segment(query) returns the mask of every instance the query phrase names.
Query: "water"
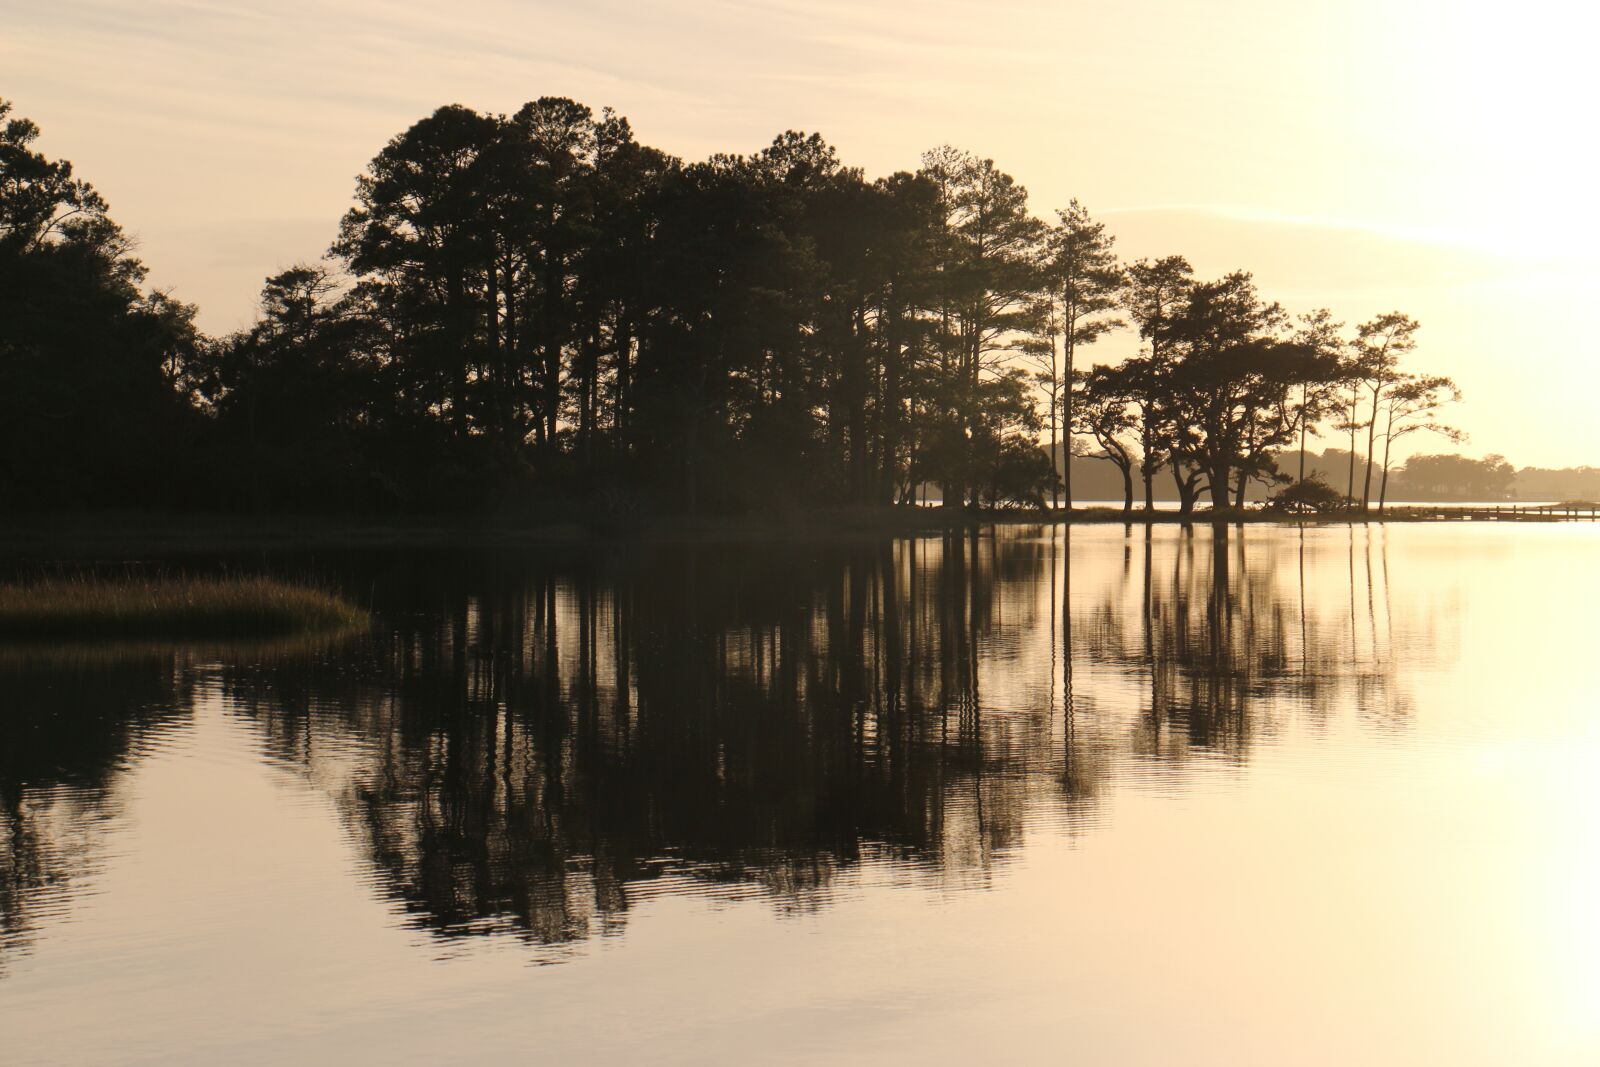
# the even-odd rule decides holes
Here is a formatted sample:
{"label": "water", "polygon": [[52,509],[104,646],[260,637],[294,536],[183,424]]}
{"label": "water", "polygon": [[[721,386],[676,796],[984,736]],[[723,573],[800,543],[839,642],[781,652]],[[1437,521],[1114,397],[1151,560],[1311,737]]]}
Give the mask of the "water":
{"label": "water", "polygon": [[0,1063],[16,1064],[655,1063],[1586,1064],[1600,1062],[1600,710],[1594,680],[1600,526],[1483,526],[1290,528],[1001,528],[975,536],[824,547],[706,545],[477,556],[396,553],[274,562],[276,569],[340,581],[376,605],[373,635],[332,646],[0,649]]}

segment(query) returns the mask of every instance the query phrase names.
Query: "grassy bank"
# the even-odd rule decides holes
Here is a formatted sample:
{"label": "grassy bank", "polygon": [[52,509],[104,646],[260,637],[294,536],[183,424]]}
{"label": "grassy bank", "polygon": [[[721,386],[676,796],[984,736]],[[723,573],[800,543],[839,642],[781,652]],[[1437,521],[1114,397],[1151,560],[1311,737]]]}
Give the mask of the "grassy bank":
{"label": "grassy bank", "polygon": [[0,585],[0,641],[21,641],[102,639],[267,637],[333,632],[361,626],[367,617],[359,607],[327,590],[260,577],[151,577],[106,579],[80,575],[64,577],[45,577]]}

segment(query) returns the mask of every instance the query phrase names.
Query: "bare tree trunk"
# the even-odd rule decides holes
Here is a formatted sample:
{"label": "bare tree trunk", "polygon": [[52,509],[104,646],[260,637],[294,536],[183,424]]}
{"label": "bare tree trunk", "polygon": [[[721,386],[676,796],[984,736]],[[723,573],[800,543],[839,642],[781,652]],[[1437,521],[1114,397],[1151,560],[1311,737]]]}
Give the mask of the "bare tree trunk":
{"label": "bare tree trunk", "polygon": [[1394,401],[1391,400],[1386,426],[1385,443],[1383,458],[1378,510],[1382,513],[1385,509],[1387,486],[1389,476],[1394,416]]}
{"label": "bare tree trunk", "polygon": [[1357,385],[1353,383],[1347,421],[1349,428],[1349,467],[1346,498],[1350,500],[1354,500],[1354,476],[1356,457],[1356,440],[1358,405]]}
{"label": "bare tree trunk", "polygon": [[1062,395],[1063,417],[1063,439],[1064,495],[1065,507],[1070,511],[1073,505],[1072,470],[1073,404],[1074,370],[1074,354],[1071,333],[1073,325],[1069,322],[1064,324],[1065,328],[1063,343],[1065,359],[1065,388]]}
{"label": "bare tree trunk", "polygon": [[544,407],[545,443],[552,448],[556,446],[561,402],[561,380],[562,362],[561,341],[556,324],[561,321],[562,312],[561,279],[565,266],[552,256],[546,263],[543,280],[544,336],[542,347],[543,366],[542,397]]}
{"label": "bare tree trunk", "polygon": [[1362,511],[1368,510],[1371,492],[1371,484],[1374,462],[1375,428],[1378,415],[1382,383],[1372,389],[1372,405],[1368,428],[1368,444],[1363,493],[1361,500]]}
{"label": "bare tree trunk", "polygon": [[1052,361],[1050,402],[1051,434],[1050,457],[1052,476],[1051,494],[1052,510],[1058,509],[1060,505],[1060,495],[1062,486],[1060,466],[1062,461],[1060,434],[1060,408],[1059,385],[1052,342]]}
{"label": "bare tree trunk", "polygon": [[1155,454],[1153,434],[1150,424],[1148,412],[1141,410],[1141,455],[1140,469],[1143,485],[1144,508],[1148,512],[1154,512],[1153,486],[1154,477],[1160,465],[1153,460]]}
{"label": "bare tree trunk", "polygon": [[510,435],[509,384],[507,372],[507,360],[503,354],[500,309],[500,274],[496,257],[491,255],[486,266],[487,292],[486,324],[488,328],[493,390],[489,407],[493,415],[492,433],[499,448],[508,446]]}
{"label": "bare tree trunk", "polygon": [[596,418],[596,408],[599,355],[599,327],[597,322],[590,331],[586,331],[582,345],[579,373],[579,448],[583,466],[589,469],[592,465],[593,440]]}
{"label": "bare tree trunk", "polygon": [[1300,437],[1298,481],[1303,483],[1305,479],[1306,442],[1308,423],[1306,412],[1307,398],[1307,386],[1302,384],[1302,401],[1300,414],[1301,430]]}
{"label": "bare tree trunk", "polygon": [[892,284],[884,308],[885,324],[885,355],[883,369],[884,415],[879,456],[880,499],[893,503],[898,479],[898,463],[906,435],[903,423],[902,370],[903,353],[900,338],[898,302]]}
{"label": "bare tree trunk", "polygon": [[617,356],[617,379],[613,423],[618,439],[618,449],[624,455],[628,453],[628,437],[630,430],[629,406],[631,402],[631,370],[633,341],[631,329],[624,320],[619,319],[616,338]]}
{"label": "bare tree trunk", "polygon": [[1210,467],[1211,490],[1214,509],[1221,511],[1229,507],[1230,469],[1226,464],[1217,464]]}
{"label": "bare tree trunk", "polygon": [[1050,454],[1052,477],[1051,497],[1053,510],[1058,509],[1060,505],[1061,473],[1059,468],[1062,463],[1071,461],[1063,451],[1059,456],[1057,451],[1062,449],[1060,416],[1061,410],[1060,368],[1057,358],[1053,297],[1052,299],[1049,328],[1050,360],[1050,401],[1051,443]]}
{"label": "bare tree trunk", "polygon": [[464,285],[460,268],[456,268],[451,271],[447,284],[447,298],[452,333],[454,334],[455,351],[449,355],[452,362],[450,373],[453,381],[452,418],[458,438],[465,438],[468,432],[467,411],[468,367],[466,356],[471,347],[469,337],[470,325],[466,317]]}

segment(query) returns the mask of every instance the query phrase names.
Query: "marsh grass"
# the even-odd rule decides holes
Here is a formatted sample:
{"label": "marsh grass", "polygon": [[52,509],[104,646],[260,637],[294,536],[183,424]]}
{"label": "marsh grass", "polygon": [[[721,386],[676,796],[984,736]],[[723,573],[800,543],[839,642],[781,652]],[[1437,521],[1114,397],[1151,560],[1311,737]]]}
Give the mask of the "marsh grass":
{"label": "marsh grass", "polygon": [[366,612],[331,590],[258,576],[154,576],[102,577],[91,575],[50,576],[0,585],[0,641],[21,641],[259,638],[336,632],[356,628],[366,623]]}

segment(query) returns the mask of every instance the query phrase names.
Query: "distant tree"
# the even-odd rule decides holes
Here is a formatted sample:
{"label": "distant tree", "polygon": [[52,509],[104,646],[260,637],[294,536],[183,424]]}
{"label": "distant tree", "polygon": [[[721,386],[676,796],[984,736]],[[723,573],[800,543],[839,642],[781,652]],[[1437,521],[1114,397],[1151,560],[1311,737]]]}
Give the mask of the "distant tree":
{"label": "distant tree", "polygon": [[1526,467],[1517,471],[1515,482],[1517,495],[1525,499],[1567,501],[1600,501],[1600,468],[1586,465],[1559,469]]}
{"label": "distant tree", "polygon": [[1411,455],[1397,473],[1404,482],[1405,491],[1421,499],[1496,500],[1508,497],[1516,474],[1515,468],[1499,455],[1490,455],[1478,460],[1457,454]]}
{"label": "distant tree", "polygon": [[1269,506],[1276,510],[1294,513],[1324,513],[1339,510],[1347,505],[1347,499],[1318,475],[1314,474],[1309,477],[1303,477],[1280,489],[1269,498]]}

